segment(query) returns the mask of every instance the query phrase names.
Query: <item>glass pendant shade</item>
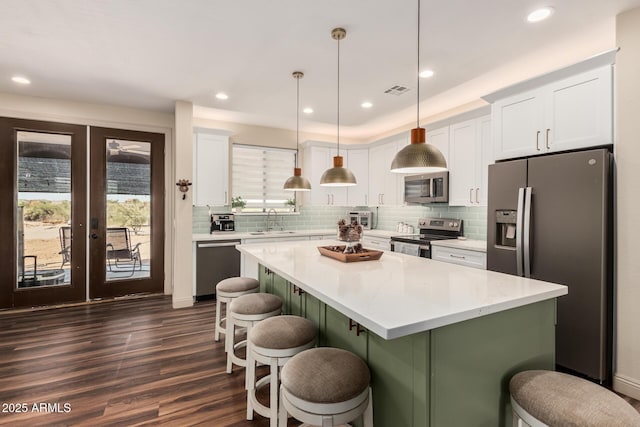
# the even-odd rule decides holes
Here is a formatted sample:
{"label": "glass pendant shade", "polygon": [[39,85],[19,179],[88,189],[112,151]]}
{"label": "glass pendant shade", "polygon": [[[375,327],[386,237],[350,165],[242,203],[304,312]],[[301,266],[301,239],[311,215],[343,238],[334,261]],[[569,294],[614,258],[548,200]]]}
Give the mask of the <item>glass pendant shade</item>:
{"label": "glass pendant shade", "polygon": [[446,160],[438,148],[425,142],[425,128],[415,128],[411,130],[411,143],[400,150],[395,156],[391,165],[391,172],[398,173],[424,173],[444,171],[447,169]]}
{"label": "glass pendant shade", "polygon": [[290,177],[286,180],[283,189],[289,191],[311,191],[311,186],[309,180],[301,176],[301,168],[294,168],[294,175]]}
{"label": "glass pendant shade", "polygon": [[357,184],[354,174],[348,169],[343,167],[343,156],[335,156],[333,159],[333,167],[325,171],[321,177],[320,182],[320,186],[331,187],[338,187],[353,186]]}

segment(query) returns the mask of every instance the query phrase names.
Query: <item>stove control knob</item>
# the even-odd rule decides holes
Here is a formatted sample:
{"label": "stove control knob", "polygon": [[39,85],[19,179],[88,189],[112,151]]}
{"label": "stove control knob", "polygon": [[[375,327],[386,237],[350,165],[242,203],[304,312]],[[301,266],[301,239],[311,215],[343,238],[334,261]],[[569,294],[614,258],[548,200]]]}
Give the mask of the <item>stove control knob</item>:
{"label": "stove control knob", "polygon": [[453,227],[454,225],[453,221],[452,223],[451,221],[449,224],[449,227]]}
{"label": "stove control knob", "polygon": [[456,227],[458,226],[458,223],[453,223],[453,226]]}

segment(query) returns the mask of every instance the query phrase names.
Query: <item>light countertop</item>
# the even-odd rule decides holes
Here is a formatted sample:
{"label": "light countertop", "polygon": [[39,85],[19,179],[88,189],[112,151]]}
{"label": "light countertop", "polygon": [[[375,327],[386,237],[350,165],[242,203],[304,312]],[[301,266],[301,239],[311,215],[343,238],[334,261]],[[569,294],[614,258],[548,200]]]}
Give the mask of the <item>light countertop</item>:
{"label": "light countertop", "polygon": [[568,294],[566,286],[489,271],[434,261],[423,258],[385,251],[381,260],[345,263],[320,255],[316,247],[340,243],[332,240],[242,244],[236,247],[243,253],[337,310],[383,338],[391,339],[424,331]]}
{"label": "light countertop", "polygon": [[[291,230],[277,230],[266,232],[217,232],[213,234],[206,233],[192,234],[192,241],[205,241],[228,240],[263,239],[284,238],[302,236],[317,236],[321,235],[325,236],[337,234],[337,228],[332,229]],[[376,237],[390,237],[398,234],[397,232],[382,230],[363,230],[363,235],[368,235]]]}
{"label": "light countertop", "polygon": [[437,240],[431,241],[431,246],[439,246],[446,247],[469,250],[487,253],[487,246],[486,241],[481,240],[459,239],[446,239],[444,240]]}

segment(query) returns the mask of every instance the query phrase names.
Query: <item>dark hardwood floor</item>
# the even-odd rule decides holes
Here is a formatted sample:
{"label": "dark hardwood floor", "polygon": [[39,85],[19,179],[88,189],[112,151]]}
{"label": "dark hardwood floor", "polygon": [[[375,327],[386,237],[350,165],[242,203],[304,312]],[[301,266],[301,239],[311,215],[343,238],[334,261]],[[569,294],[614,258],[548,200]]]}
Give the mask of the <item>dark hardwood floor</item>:
{"label": "dark hardwood floor", "polygon": [[213,342],[214,302],[200,302],[191,308],[172,310],[170,297],[151,297],[54,309],[0,314],[0,425],[49,426],[119,426],[148,425],[267,426],[269,421],[257,415],[252,422],[245,420],[244,369],[236,369],[232,375],[225,374],[226,361],[222,343]]}
{"label": "dark hardwood floor", "polygon": [[[190,308],[173,310],[170,297],[149,297],[42,310],[6,312],[0,314],[0,426],[138,426],[156,425],[183,426],[268,426],[268,420],[255,414],[255,421],[245,421],[244,369],[236,369],[232,375],[226,374],[223,344],[213,342],[214,301],[201,302]],[[299,425],[294,420],[290,420],[289,426]],[[633,404],[640,410],[640,401]]]}

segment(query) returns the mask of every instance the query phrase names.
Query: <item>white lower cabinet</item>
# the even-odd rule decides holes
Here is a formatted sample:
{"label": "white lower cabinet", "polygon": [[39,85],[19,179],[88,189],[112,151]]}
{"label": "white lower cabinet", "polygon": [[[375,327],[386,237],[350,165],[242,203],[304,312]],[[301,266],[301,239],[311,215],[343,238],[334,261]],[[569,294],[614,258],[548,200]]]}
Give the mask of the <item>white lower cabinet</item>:
{"label": "white lower cabinet", "polygon": [[434,260],[457,264],[482,269],[486,269],[486,252],[455,248],[432,245],[431,250],[431,258]]}
{"label": "white lower cabinet", "polygon": [[365,230],[365,234],[362,238],[361,243],[365,248],[370,249],[379,250],[383,250],[387,251],[390,250],[390,239],[381,237],[367,236]]}

